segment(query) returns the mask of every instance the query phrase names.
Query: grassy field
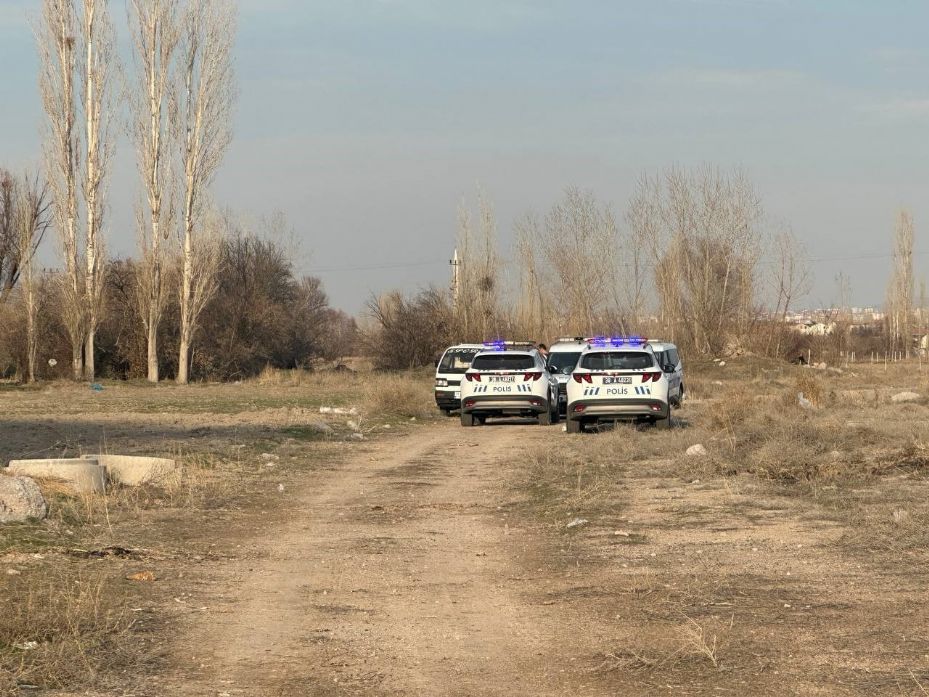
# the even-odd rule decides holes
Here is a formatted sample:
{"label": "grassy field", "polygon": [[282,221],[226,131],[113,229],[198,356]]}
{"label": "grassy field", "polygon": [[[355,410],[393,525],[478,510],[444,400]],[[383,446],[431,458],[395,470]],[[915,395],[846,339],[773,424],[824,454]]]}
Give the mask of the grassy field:
{"label": "grassy field", "polygon": [[[76,496],[54,482],[41,483],[51,508],[46,522],[0,526],[0,694],[19,694],[22,688],[114,691],[118,694],[166,668],[169,629],[188,613],[198,611],[185,603],[190,572],[237,554],[235,541],[281,521],[280,494],[317,471],[333,467],[363,439],[396,437],[435,416],[431,400],[431,376],[385,376],[372,388],[371,381],[350,373],[312,375],[300,372],[267,372],[260,379],[235,385],[156,386],[104,382],[102,391],[68,383],[0,390],[0,458],[75,456],[92,451],[174,457],[183,465],[175,477],[159,486],[115,487],[104,496]],[[320,406],[353,409],[356,413],[340,415],[320,414]]]}
{"label": "grassy field", "polygon": [[[690,366],[690,396],[670,432],[621,425],[598,434],[573,437],[560,450],[538,449],[513,481],[523,515],[540,522],[552,541],[551,571],[584,568],[588,609],[595,608],[593,626],[605,636],[600,650],[588,656],[591,671],[613,688],[637,694],[926,694],[929,689],[929,611],[924,602],[929,553],[929,441],[926,375],[914,365],[857,365],[829,372],[742,358],[723,367],[713,364]],[[891,397],[907,390],[923,395],[913,403],[894,403]],[[688,447],[703,444],[706,456],[686,456]],[[812,404],[800,406],[799,392]]]}
{"label": "grassy field", "polygon": [[[670,431],[624,425],[569,437],[558,428],[530,431],[519,457],[506,457],[511,523],[525,525],[544,552],[531,566],[544,572],[530,603],[565,606],[591,633],[578,660],[608,694],[925,694],[929,687],[929,611],[924,602],[929,559],[928,378],[916,365],[860,366],[824,371],[747,358],[688,366],[688,398]],[[100,451],[175,457],[183,466],[176,477],[160,486],[118,487],[99,497],[75,496],[53,482],[42,483],[52,508],[48,521],[0,527],[0,693],[21,694],[24,686],[119,695],[169,672],[172,631],[204,610],[193,599],[225,561],[243,557],[242,541],[288,522],[287,492],[334,471],[367,440],[411,438],[451,424],[432,407],[430,370],[411,375],[385,375],[375,382],[355,374],[266,373],[260,380],[230,385],[168,386],[104,383],[102,392],[71,384],[0,388],[0,459],[68,455]],[[912,403],[894,403],[892,397],[907,390],[923,395]],[[320,407],[354,408],[355,414],[320,414]],[[685,455],[695,443],[705,446],[706,456]]]}

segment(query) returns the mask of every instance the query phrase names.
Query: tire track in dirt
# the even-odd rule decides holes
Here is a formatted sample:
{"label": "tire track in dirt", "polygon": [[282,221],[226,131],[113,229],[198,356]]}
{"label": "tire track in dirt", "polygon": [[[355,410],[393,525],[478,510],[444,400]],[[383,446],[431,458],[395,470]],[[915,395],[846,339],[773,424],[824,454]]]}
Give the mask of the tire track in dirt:
{"label": "tire track in dirt", "polygon": [[513,425],[463,430],[449,424],[429,428],[397,441],[374,444],[332,472],[323,473],[319,486],[302,494],[289,522],[254,545],[268,551],[267,561],[241,564],[232,573],[226,591],[235,600],[198,629],[184,644],[203,665],[178,692],[189,695],[415,695],[584,694],[584,689],[559,662],[556,641],[561,625],[556,609],[532,602],[511,578],[520,573],[513,557],[536,555],[529,532],[509,528],[499,507],[506,495],[502,490],[507,462],[519,456],[528,438],[556,437],[555,429]]}

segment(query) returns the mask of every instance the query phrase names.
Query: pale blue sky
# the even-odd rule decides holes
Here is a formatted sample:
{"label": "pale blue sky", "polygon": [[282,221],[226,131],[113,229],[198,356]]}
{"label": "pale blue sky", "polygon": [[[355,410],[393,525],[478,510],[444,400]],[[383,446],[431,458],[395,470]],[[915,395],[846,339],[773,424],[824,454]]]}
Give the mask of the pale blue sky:
{"label": "pale blue sky", "polygon": [[[793,0],[576,0],[572,2],[379,0],[241,0],[237,60],[241,91],[234,143],[215,187],[220,202],[257,216],[279,210],[287,214],[304,248],[303,269],[320,272],[334,303],[354,313],[371,291],[446,283],[458,201],[480,184],[496,203],[502,241],[508,243],[512,221],[528,209],[545,210],[567,185],[588,188],[623,212],[637,175],[673,164],[742,166],[754,180],[770,214],[789,222],[808,246],[817,281],[810,303],[833,301],[835,275],[842,269],[852,277],[854,302],[881,302],[889,259],[849,259],[887,253],[896,208],[908,205],[915,214],[919,251],[929,220],[925,191],[929,178],[929,4],[915,1]],[[40,110],[35,84],[36,60],[27,17],[39,0],[0,0],[0,64],[7,68],[0,84],[0,166],[21,167],[37,160]],[[111,250],[118,255],[133,252],[134,169],[124,153],[112,189]],[[917,275],[929,273],[929,257],[917,256]],[[112,3],[118,21],[126,16],[123,1]]]}

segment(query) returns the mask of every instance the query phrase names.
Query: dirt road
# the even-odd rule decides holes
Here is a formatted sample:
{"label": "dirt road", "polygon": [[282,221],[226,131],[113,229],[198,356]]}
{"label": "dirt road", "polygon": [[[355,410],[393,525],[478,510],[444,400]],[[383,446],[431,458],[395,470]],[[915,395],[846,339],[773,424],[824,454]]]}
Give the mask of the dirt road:
{"label": "dirt road", "polygon": [[562,435],[535,425],[487,427],[465,431],[450,423],[412,436],[368,446],[348,462],[321,475],[298,494],[285,525],[251,542],[267,559],[237,563],[217,594],[229,597],[182,644],[194,669],[185,681],[184,694],[314,695],[347,694],[411,695],[584,694],[582,685],[559,647],[567,634],[566,619],[522,591],[533,560],[541,552],[526,531],[510,526],[501,491],[507,462],[519,457],[528,440]]}

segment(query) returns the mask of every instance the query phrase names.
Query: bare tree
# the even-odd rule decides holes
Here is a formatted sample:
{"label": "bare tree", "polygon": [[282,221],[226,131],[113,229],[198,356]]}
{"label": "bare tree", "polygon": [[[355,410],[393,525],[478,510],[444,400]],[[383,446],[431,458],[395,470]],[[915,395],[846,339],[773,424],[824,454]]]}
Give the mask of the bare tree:
{"label": "bare tree", "polygon": [[9,296],[18,279],[21,272],[18,232],[16,226],[16,182],[8,172],[0,170],[0,303],[4,302]]}
{"label": "bare tree", "polygon": [[655,270],[655,288],[665,329],[673,339],[705,354],[726,348],[727,342],[740,342],[746,338],[756,315],[754,300],[760,245],[758,226],[762,213],[761,204],[751,184],[741,172],[725,174],[710,167],[691,173],[673,168],[662,177],[641,179],[633,205],[650,218],[639,226]]}
{"label": "bare tree", "polygon": [[37,288],[37,275],[35,271],[35,254],[51,222],[47,186],[40,182],[39,178],[23,175],[19,182],[15,218],[15,225],[18,231],[18,254],[20,262],[23,305],[26,324],[26,350],[27,362],[26,383],[35,383],[38,348],[38,329],[37,325],[39,306]]}
{"label": "bare tree", "polygon": [[788,227],[774,235],[772,242],[773,261],[772,272],[769,282],[771,296],[776,299],[771,318],[771,331],[768,338],[768,353],[776,356],[780,355],[786,327],[788,313],[796,300],[810,292],[812,285],[812,276],[803,245]]}
{"label": "bare tree", "polygon": [[914,302],[913,246],[914,242],[914,231],[912,215],[907,211],[899,211],[895,232],[893,255],[893,268],[887,294],[887,304],[886,313],[888,325],[888,337],[891,351],[901,351],[907,358],[910,356],[913,330]]}
{"label": "bare tree", "polygon": [[136,147],[138,168],[144,189],[144,203],[139,213],[139,240],[142,254],[137,277],[140,311],[147,344],[147,379],[156,384],[159,379],[158,348],[158,329],[165,309],[164,274],[165,244],[169,238],[173,208],[172,174],[169,139],[176,128],[175,110],[170,109],[176,55],[181,36],[177,0],[131,0],[129,10],[137,68],[134,87],[131,97],[131,133]]}
{"label": "bare tree", "polygon": [[180,304],[180,333],[177,383],[187,384],[189,377],[190,352],[200,313],[207,300],[196,296],[216,285],[213,280],[197,278],[197,274],[208,272],[218,261],[205,258],[211,250],[201,239],[207,192],[231,140],[231,117],[236,94],[234,78],[232,53],[236,20],[235,8],[231,0],[192,0],[185,15],[181,51],[181,73],[183,87],[180,99],[183,135],[180,141],[184,182]]}
{"label": "bare tree", "polygon": [[113,120],[115,116],[114,91],[116,84],[116,40],[108,9],[108,0],[84,0],[80,26],[84,59],[79,65],[82,82],[82,102],[85,127],[85,153],[83,177],[83,191],[86,219],[85,285],[84,293],[85,326],[84,349],[84,377],[91,380],[95,377],[94,339],[99,321],[104,286],[102,279],[104,260],[103,230],[105,206],[105,183],[108,177],[114,142]]}
{"label": "bare tree", "polygon": [[480,190],[478,196],[478,230],[474,229],[471,212],[463,201],[459,208],[458,244],[460,267],[459,279],[460,283],[458,303],[456,307],[459,336],[470,340],[487,339],[503,330],[499,309],[500,279],[500,261],[497,247],[495,214],[493,206]]}
{"label": "bare tree", "polygon": [[609,331],[613,327],[600,327],[610,321],[605,317],[609,310],[616,310],[618,301],[615,252],[617,245],[617,228],[614,215],[609,206],[601,205],[591,193],[569,187],[562,201],[553,206],[547,215],[541,242],[563,312],[562,324],[573,333],[587,334],[599,328]]}
{"label": "bare tree", "polygon": [[61,318],[71,345],[73,378],[78,381],[83,375],[83,346],[85,334],[84,309],[84,282],[81,272],[82,263],[78,225],[77,181],[78,177],[80,141],[77,125],[76,77],[79,34],[73,0],[43,0],[42,14],[36,30],[38,50],[41,62],[40,89],[46,120],[44,144],[45,169],[49,183],[55,223],[64,259],[65,272],[61,280]]}
{"label": "bare tree", "polygon": [[545,306],[543,285],[538,250],[538,244],[541,237],[541,226],[537,217],[530,213],[516,223],[516,262],[520,271],[517,308],[517,324],[523,336],[542,338],[546,337],[549,324],[546,320],[551,308]]}

